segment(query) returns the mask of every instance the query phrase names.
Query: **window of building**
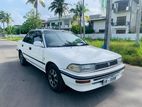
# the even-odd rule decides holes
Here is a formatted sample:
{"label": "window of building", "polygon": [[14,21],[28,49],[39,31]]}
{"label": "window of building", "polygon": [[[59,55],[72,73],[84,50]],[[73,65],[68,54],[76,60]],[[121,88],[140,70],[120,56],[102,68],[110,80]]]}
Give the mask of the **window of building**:
{"label": "window of building", "polygon": [[119,34],[125,34],[126,32],[126,30],[116,30],[116,33]]}
{"label": "window of building", "polygon": [[122,1],[118,1],[115,3],[117,10],[116,8],[117,11],[115,12],[127,11],[129,8],[129,0],[120,0]]}
{"label": "window of building", "polygon": [[100,28],[99,33],[105,33],[105,29],[101,29]]}
{"label": "window of building", "polygon": [[126,25],[126,16],[120,16],[122,17],[117,17],[117,25],[119,26],[122,25],[120,26],[125,25]]}

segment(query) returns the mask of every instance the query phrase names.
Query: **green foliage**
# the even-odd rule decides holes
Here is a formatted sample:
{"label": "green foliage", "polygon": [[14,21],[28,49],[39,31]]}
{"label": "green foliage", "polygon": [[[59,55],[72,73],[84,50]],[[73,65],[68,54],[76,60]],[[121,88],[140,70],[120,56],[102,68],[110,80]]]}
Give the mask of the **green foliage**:
{"label": "green foliage", "polygon": [[11,16],[12,15],[3,11],[0,11],[0,23],[4,24],[3,25],[3,30],[5,27],[5,23],[7,24],[7,28],[12,21],[13,21]]}
{"label": "green foliage", "polygon": [[30,31],[32,29],[41,28],[42,26],[42,21],[39,16],[40,15],[36,16],[36,12],[35,14],[34,10],[32,10],[26,14],[27,15],[23,17],[27,20],[23,23],[23,24],[21,29],[22,33],[26,33]]}
{"label": "green foliage", "polygon": [[86,32],[85,30],[86,34],[89,34],[94,33],[94,29],[92,27],[88,26],[87,28],[86,26]]}
{"label": "green foliage", "polygon": [[54,13],[56,16],[58,13],[59,17],[62,17],[63,13],[67,12],[68,8],[67,9],[68,4],[64,2],[66,1],[64,0],[54,0],[51,4],[49,8],[48,9],[55,12]]}
{"label": "green foliage", "polygon": [[76,34],[79,34],[80,32],[80,25],[73,25],[71,29],[72,32]]}
{"label": "green foliage", "polygon": [[[113,40],[112,42],[111,40],[111,44],[110,48],[112,52],[113,51],[122,55],[123,59],[123,60],[125,63],[139,66],[142,66],[142,42],[140,47],[136,46],[134,41],[131,41],[127,40],[129,41],[123,40]],[[99,47],[101,48],[103,45],[103,41],[99,40],[97,40],[87,39],[89,38],[85,39],[89,44],[94,46]]]}
{"label": "green foliage", "polygon": [[[83,27],[80,28],[80,25],[79,25],[75,24],[77,25],[72,25],[71,31],[76,34],[80,34],[80,29],[84,30],[83,29]],[[85,30],[86,34],[90,34],[95,32],[94,31],[93,28],[89,27],[86,27],[86,32]]]}
{"label": "green foliage", "polygon": [[27,0],[26,4],[27,3],[31,3],[34,7],[35,8],[39,7],[37,5],[39,4],[36,2],[39,2],[44,8],[45,6],[45,0]]}
{"label": "green foliage", "polygon": [[6,31],[7,34],[15,34],[15,30],[14,26],[10,26],[6,27],[5,31]]}
{"label": "green foliage", "polygon": [[[84,11],[85,14],[88,10],[89,11],[86,7],[85,8],[81,2],[79,2],[77,3],[75,8],[70,9],[70,12],[74,14],[73,18],[72,23],[77,22],[78,25],[81,25],[81,20],[83,19],[81,19]],[[88,20],[88,19],[85,15],[85,19]]]}

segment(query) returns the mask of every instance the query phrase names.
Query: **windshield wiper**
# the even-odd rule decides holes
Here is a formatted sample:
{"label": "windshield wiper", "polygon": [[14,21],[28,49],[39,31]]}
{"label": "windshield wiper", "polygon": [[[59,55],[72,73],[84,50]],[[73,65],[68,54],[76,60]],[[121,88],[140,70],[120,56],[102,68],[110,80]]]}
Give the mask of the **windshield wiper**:
{"label": "windshield wiper", "polygon": [[61,45],[67,47],[80,46],[87,46],[89,44],[64,44],[66,45]]}

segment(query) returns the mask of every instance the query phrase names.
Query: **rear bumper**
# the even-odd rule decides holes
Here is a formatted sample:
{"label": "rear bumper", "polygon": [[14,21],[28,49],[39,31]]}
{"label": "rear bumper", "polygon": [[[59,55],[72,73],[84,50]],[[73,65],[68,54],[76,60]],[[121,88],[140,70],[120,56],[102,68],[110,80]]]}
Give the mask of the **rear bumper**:
{"label": "rear bumper", "polygon": [[[119,77],[120,79],[124,70],[125,66],[123,66],[125,65],[121,66],[121,69],[120,67],[116,67],[120,69],[113,70],[111,71],[111,69],[107,69],[111,72],[100,75],[96,76],[97,75],[89,76],[78,76],[70,74],[64,71],[61,71],[61,74],[64,81],[66,85],[73,89],[77,91],[82,92],[93,90],[109,84],[119,79]],[[78,83],[75,81],[90,81],[87,83]],[[111,80],[111,81],[105,82],[107,80]],[[111,79],[113,78],[116,78],[112,80]]]}

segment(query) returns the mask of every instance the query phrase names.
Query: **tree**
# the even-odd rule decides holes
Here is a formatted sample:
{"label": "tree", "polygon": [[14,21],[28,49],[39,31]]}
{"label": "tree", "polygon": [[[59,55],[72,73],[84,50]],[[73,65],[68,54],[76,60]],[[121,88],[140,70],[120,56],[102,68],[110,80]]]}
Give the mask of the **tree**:
{"label": "tree", "polygon": [[42,19],[41,21],[40,17],[38,13],[36,17],[35,14],[36,14],[34,10],[32,10],[26,14],[27,15],[23,17],[27,20],[23,23],[21,30],[22,30],[22,33],[26,33],[30,31],[32,29],[41,28],[42,26]]}
{"label": "tree", "polygon": [[36,11],[36,17],[38,17],[38,6],[39,2],[44,8],[45,6],[45,0],[29,0],[25,3],[28,4],[26,3],[31,3],[34,7]]}
{"label": "tree", "polygon": [[7,25],[7,28],[12,21],[13,21],[11,15],[12,14],[6,13],[5,14],[5,21]]}
{"label": "tree", "polygon": [[0,22],[1,22],[3,26],[3,30],[5,27],[5,12],[4,11],[0,11]]}
{"label": "tree", "polygon": [[7,24],[7,28],[9,24],[13,21],[11,16],[12,15],[3,11],[0,11],[0,21],[3,25],[3,30],[5,27],[5,23]]}
{"label": "tree", "polygon": [[54,13],[56,16],[58,13],[59,21],[59,29],[61,29],[61,23],[60,22],[63,15],[68,9],[67,5],[68,7],[68,4],[64,2],[66,1],[64,0],[54,0],[51,4],[49,8],[48,9],[55,12]]}
{"label": "tree", "polygon": [[[70,12],[74,14],[73,20],[77,20],[79,23],[80,27],[80,35],[82,32],[82,27],[81,26],[83,13],[84,11],[84,13],[88,11],[89,10],[85,7],[84,6],[81,2],[78,2],[76,6],[76,7],[71,9]],[[79,18],[79,21],[78,20]]]}

